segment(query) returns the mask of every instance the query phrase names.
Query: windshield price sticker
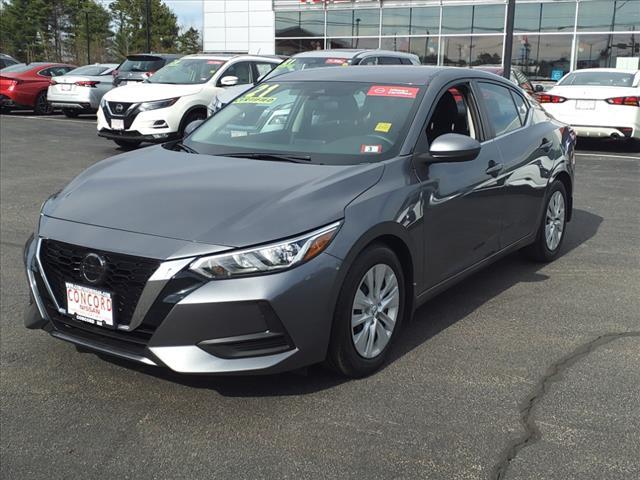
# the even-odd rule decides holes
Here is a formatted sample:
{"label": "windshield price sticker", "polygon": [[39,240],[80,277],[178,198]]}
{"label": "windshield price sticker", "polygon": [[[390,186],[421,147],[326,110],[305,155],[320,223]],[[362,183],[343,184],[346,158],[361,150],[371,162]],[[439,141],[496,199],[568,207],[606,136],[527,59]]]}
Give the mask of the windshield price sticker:
{"label": "windshield price sticker", "polygon": [[207,64],[212,65],[221,65],[225,62],[218,60],[209,60],[208,59]]}
{"label": "windshield price sticker", "polygon": [[392,123],[383,122],[379,122],[376,126],[374,130],[377,132],[387,133],[391,130],[392,126]]}
{"label": "windshield price sticker", "polygon": [[379,86],[373,85],[369,90],[367,94],[369,96],[378,96],[383,97],[402,98],[415,99],[420,89],[416,87],[383,86]]}
{"label": "windshield price sticker", "polygon": [[267,95],[272,93],[279,87],[279,83],[274,85],[266,83],[258,86],[254,90],[233,102],[237,104],[258,104],[267,105],[273,103],[276,99],[276,97],[268,97]]}
{"label": "windshield price sticker", "polygon": [[366,145],[362,144],[360,149],[360,153],[375,153],[377,154],[382,153],[382,145]]}
{"label": "windshield price sticker", "polygon": [[346,60],[345,59],[333,58],[329,58],[325,60],[325,64],[336,65],[341,65],[346,64]]}

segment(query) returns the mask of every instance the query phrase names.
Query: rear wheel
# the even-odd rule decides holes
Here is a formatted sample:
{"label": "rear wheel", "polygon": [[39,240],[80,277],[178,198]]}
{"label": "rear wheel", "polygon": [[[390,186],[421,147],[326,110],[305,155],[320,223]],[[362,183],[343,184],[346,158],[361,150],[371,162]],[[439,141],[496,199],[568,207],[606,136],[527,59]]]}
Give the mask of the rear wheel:
{"label": "rear wheel", "polygon": [[558,255],[565,237],[567,209],[568,203],[566,190],[563,183],[556,179],[551,186],[547,194],[545,211],[534,242],[523,250],[526,255],[532,260],[540,262],[549,262],[554,260]]}
{"label": "rear wheel", "polygon": [[380,368],[384,362],[390,345],[402,321],[405,307],[405,280],[400,263],[393,251],[383,245],[374,245],[363,252],[356,260],[347,274],[336,306],[330,344],[326,362],[329,367],[346,376],[355,377],[367,376]]}
{"label": "rear wheel", "polygon": [[43,90],[38,96],[34,108],[34,113],[38,115],[47,115],[53,113],[53,108],[51,104],[47,100],[47,92]]}
{"label": "rear wheel", "polygon": [[119,146],[125,149],[133,149],[138,147],[141,143],[141,141],[129,140],[123,140],[117,139],[113,141]]}
{"label": "rear wheel", "polygon": [[76,118],[79,116],[80,112],[79,110],[75,109],[62,109],[63,114],[67,117],[70,118]]}

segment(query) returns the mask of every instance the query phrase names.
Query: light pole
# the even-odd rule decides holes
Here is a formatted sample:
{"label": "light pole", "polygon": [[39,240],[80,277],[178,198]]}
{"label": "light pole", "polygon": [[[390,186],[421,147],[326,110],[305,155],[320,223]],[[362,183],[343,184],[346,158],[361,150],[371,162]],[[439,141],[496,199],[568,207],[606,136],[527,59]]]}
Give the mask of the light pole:
{"label": "light pole", "polygon": [[90,39],[89,18],[89,9],[85,7],[85,18],[86,36],[87,58],[87,63],[89,64],[91,63],[90,50]]}
{"label": "light pole", "polygon": [[515,0],[509,0],[507,6],[507,14],[505,34],[505,40],[503,60],[503,76],[508,79],[510,78],[512,61],[513,35],[514,28],[515,6]]}

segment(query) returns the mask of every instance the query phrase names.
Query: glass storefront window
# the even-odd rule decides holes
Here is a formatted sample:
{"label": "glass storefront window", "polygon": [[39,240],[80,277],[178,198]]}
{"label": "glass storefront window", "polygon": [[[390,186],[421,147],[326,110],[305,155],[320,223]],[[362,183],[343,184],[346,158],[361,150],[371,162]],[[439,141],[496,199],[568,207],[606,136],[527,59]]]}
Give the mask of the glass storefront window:
{"label": "glass storefront window", "polygon": [[422,64],[427,65],[437,65],[438,43],[438,37],[387,37],[382,39],[381,48],[385,50],[408,52],[418,56]]}
{"label": "glass storefront window", "polygon": [[331,10],[327,11],[327,36],[337,36],[341,37],[348,36],[375,36],[379,35],[380,12],[379,9],[356,9],[354,10]]}
{"label": "glass storefront window", "polygon": [[503,40],[502,36],[457,36],[442,38],[442,65],[457,66],[463,67],[485,65],[501,65],[502,61]]}
{"label": "glass storefront window", "polygon": [[327,48],[330,49],[350,48],[371,49],[377,49],[379,46],[379,42],[378,38],[332,38],[327,40]]}
{"label": "glass storefront window", "polygon": [[382,10],[382,35],[438,35],[439,26],[440,8],[426,8],[386,8]]}
{"label": "glass storefront window", "polygon": [[573,31],[574,27],[575,19],[576,2],[548,2],[544,3],[516,3],[516,7],[514,23],[514,30],[520,32]]}
{"label": "glass storefront window", "polygon": [[512,64],[520,68],[532,81],[538,80],[558,81],[564,74],[569,73],[573,35],[515,35],[513,42],[513,53]]}
{"label": "glass storefront window", "polygon": [[470,6],[444,6],[442,12],[442,34],[467,33],[471,33],[472,21],[473,6],[469,5]]}
{"label": "glass storefront window", "polygon": [[275,17],[275,28],[277,37],[303,37],[324,36],[324,11],[319,10],[313,11],[304,11],[276,12]]}
{"label": "glass storefront window", "polygon": [[612,68],[616,67],[617,58],[624,57],[636,57],[640,56],[640,36],[632,34],[598,34],[594,35],[579,35],[576,45],[576,69],[591,68]]}
{"label": "glass storefront window", "polygon": [[473,14],[473,33],[499,33],[504,31],[504,28],[506,12],[505,5],[479,5],[474,7]]}
{"label": "glass storefront window", "polygon": [[595,1],[585,1],[581,2],[578,14],[578,30],[587,31],[608,31],[615,30],[619,31],[632,30],[640,30],[640,0],[599,0]]}
{"label": "glass storefront window", "polygon": [[314,50],[320,50],[324,49],[324,38],[308,39],[276,39],[275,44],[275,53],[278,55],[285,55],[289,56],[300,52]]}

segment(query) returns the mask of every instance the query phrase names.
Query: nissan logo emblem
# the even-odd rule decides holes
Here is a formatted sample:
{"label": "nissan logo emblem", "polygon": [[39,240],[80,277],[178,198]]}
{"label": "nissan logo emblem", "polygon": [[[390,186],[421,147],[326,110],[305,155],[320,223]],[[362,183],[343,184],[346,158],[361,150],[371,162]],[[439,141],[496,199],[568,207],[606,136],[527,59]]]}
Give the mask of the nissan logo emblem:
{"label": "nissan logo emblem", "polygon": [[90,253],[83,258],[80,267],[80,271],[84,279],[91,284],[98,284],[104,277],[106,273],[106,262],[103,257],[95,253]]}
{"label": "nissan logo emblem", "polygon": [[122,113],[124,109],[124,106],[120,103],[115,106],[115,111],[118,113]]}

